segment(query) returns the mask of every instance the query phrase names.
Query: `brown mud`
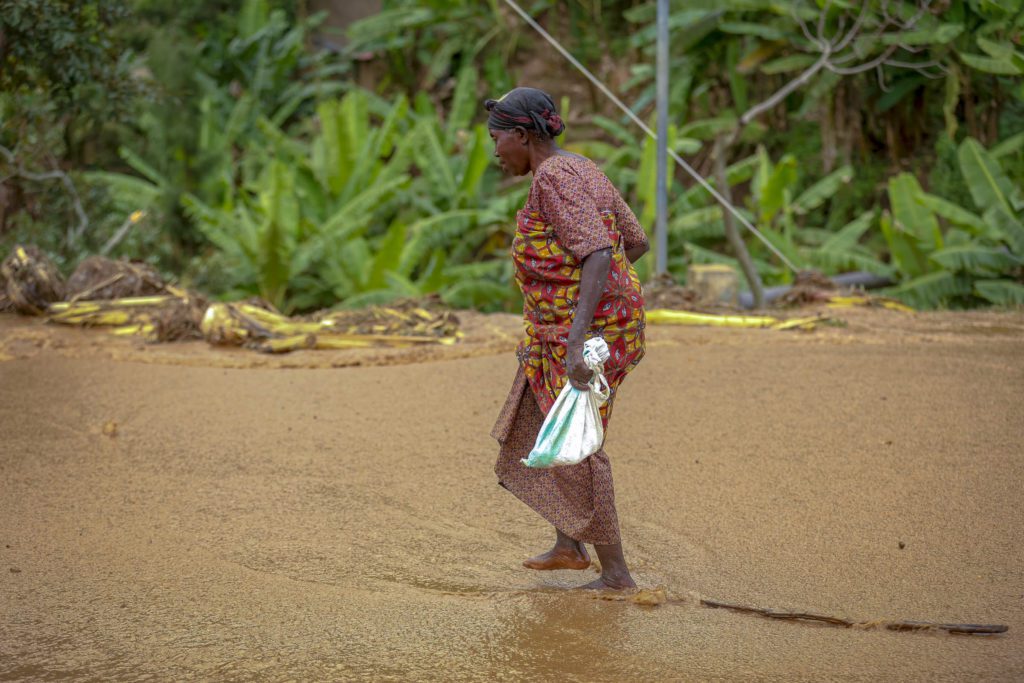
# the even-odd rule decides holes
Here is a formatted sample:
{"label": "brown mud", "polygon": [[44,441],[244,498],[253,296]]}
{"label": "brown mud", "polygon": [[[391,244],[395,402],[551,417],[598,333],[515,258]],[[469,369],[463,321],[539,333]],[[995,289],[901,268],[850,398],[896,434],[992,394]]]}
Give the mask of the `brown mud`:
{"label": "brown mud", "polygon": [[[1024,510],[1024,313],[906,313],[852,309],[834,312],[846,322],[811,332],[657,327],[649,329],[649,355],[623,387],[608,438],[626,554],[645,593],[623,601],[569,588],[593,579],[593,571],[529,572],[520,561],[549,547],[553,536],[542,520],[497,486],[492,471],[497,448],[487,434],[515,371],[516,317],[461,314],[467,339],[453,347],[297,352],[278,357],[193,342],[151,345],[6,314],[0,316],[0,679],[7,680],[749,680],[1020,680],[1024,675]],[[850,629],[779,621],[698,606],[699,597],[856,619],[1008,624],[1009,633],[992,637]]]}

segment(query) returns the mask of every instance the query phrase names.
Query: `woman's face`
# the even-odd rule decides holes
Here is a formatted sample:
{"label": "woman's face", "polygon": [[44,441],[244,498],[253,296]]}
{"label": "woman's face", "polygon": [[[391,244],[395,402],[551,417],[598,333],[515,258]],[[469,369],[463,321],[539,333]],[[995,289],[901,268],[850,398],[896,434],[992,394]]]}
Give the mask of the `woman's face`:
{"label": "woman's face", "polygon": [[495,144],[494,156],[498,158],[502,170],[509,174],[516,176],[524,175],[530,171],[529,158],[529,148],[527,136],[523,129],[518,128],[510,130],[489,129],[490,135]]}

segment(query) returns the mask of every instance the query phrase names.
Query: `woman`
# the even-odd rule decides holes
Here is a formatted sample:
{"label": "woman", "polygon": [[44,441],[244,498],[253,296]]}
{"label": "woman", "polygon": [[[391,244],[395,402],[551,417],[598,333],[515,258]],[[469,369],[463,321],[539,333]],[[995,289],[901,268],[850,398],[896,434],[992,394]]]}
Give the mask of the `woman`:
{"label": "woman", "polygon": [[644,315],[641,288],[632,263],[649,249],[646,237],[635,216],[605,175],[587,158],[561,150],[553,139],[565,129],[549,95],[534,88],[516,88],[497,101],[487,100],[488,126],[501,167],[512,175],[534,174],[527,201],[518,216],[512,249],[517,281],[523,293],[526,335],[517,350],[520,366],[513,386],[492,433],[502,446],[495,470],[500,484],[555,526],[556,538],[553,549],[523,562],[525,567],[538,570],[585,569],[591,564],[584,543],[593,544],[601,564],[601,577],[584,588],[619,589],[636,587],[623,557],[609,460],[603,448],[578,465],[545,469],[529,469],[519,462],[531,451],[543,420],[566,381],[585,391],[591,374],[583,362],[582,348],[587,337],[603,336],[612,354],[605,368],[612,395],[600,411],[606,429],[618,385],[644,354]]}

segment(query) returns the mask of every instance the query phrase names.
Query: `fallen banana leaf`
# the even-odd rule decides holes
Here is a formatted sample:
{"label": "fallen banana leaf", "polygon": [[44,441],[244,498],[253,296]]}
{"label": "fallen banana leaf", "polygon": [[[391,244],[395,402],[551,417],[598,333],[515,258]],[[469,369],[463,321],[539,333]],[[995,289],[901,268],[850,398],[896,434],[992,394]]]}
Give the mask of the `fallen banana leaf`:
{"label": "fallen banana leaf", "polygon": [[42,315],[50,303],[62,299],[65,291],[65,283],[58,269],[45,253],[33,245],[15,245],[12,251],[0,264],[0,278],[5,284],[4,298],[8,306],[25,315]]}
{"label": "fallen banana leaf", "polygon": [[200,326],[203,336],[212,344],[244,345],[268,353],[281,353],[302,349],[341,349],[379,346],[404,347],[426,344],[455,344],[462,336],[455,327],[458,323],[448,311],[435,315],[422,308],[409,312],[387,307],[355,311],[332,312],[313,320],[294,320],[276,312],[242,302],[234,303],[214,303],[207,308]]}
{"label": "fallen banana leaf", "polygon": [[163,279],[153,267],[146,263],[137,261],[115,260],[103,256],[95,255],[86,258],[79,263],[67,281],[66,290],[67,300],[71,302],[82,300],[106,300],[163,294],[167,288]]}

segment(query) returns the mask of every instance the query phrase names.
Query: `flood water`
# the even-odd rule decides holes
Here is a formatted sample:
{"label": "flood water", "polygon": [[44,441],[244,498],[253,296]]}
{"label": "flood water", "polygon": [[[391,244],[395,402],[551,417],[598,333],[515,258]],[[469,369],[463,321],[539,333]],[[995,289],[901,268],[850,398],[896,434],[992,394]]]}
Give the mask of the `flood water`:
{"label": "flood water", "polygon": [[[927,320],[920,334],[861,334],[855,326],[805,336],[771,332],[654,329],[646,361],[623,384],[608,438],[626,554],[639,585],[664,591],[669,600],[653,606],[572,589],[596,576],[593,571],[530,573],[519,562],[551,545],[552,533],[539,518],[496,484],[492,470],[497,449],[487,434],[515,371],[514,357],[502,354],[396,366],[331,369],[232,369],[74,355],[65,347],[43,344],[0,363],[0,680],[556,680],[560,681],[851,680],[1018,680],[1024,676],[1022,532],[1024,342],[1017,318],[1001,322],[1008,334],[961,334]],[[854,618],[1008,624],[1010,632],[993,638],[862,630],[780,621],[699,606],[698,597]]]}

